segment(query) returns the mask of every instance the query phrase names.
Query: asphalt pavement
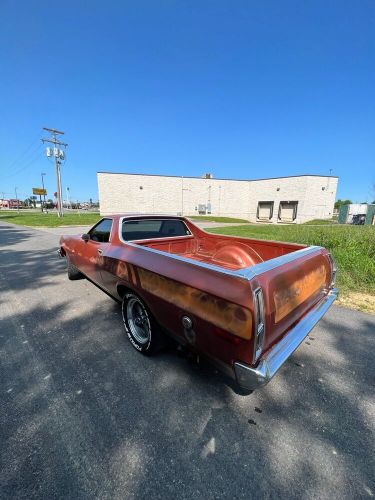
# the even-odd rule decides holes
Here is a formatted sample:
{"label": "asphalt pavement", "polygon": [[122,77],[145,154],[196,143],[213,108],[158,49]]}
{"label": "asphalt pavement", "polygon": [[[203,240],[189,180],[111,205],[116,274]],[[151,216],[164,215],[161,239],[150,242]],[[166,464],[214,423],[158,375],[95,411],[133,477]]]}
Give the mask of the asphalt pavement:
{"label": "asphalt pavement", "polygon": [[357,499],[374,497],[375,371],[374,352],[375,316],[338,307],[332,308],[269,385],[249,395],[244,395],[207,363],[197,364],[178,354],[173,346],[155,357],[143,357],[131,346],[124,334],[119,305],[86,280],[67,281],[64,261],[57,258],[58,235],[51,232],[19,227],[1,222],[0,231],[0,499],[51,499],[60,498],[99,499],[158,498],[162,499],[219,498]]}

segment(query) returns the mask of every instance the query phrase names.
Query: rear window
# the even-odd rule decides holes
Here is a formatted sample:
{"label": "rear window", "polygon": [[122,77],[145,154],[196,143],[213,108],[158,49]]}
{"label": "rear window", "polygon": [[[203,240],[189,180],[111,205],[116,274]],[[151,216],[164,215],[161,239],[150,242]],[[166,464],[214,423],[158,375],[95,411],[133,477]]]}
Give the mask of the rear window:
{"label": "rear window", "polygon": [[149,239],[160,238],[186,236],[192,234],[182,220],[164,219],[166,220],[158,219],[150,219],[148,220],[128,220],[123,222],[122,227],[122,238],[126,241]]}

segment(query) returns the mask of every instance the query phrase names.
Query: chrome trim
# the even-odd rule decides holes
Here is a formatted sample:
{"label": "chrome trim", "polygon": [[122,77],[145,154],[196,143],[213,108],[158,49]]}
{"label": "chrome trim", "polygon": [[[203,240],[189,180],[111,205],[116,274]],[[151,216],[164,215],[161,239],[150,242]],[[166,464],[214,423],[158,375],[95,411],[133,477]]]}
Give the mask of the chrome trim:
{"label": "chrome trim", "polygon": [[262,352],[265,332],[265,325],[264,304],[263,289],[259,287],[253,291],[253,297],[254,319],[254,330],[253,363],[255,363],[259,358]]}
{"label": "chrome trim", "polygon": [[337,289],[332,289],[323,299],[314,306],[312,310],[308,313],[289,331],[287,335],[280,340],[260,361],[257,367],[252,367],[240,362],[234,362],[234,368],[237,382],[242,387],[249,390],[253,390],[266,384],[270,381],[285,362],[299,346],[317,323],[327,311],[337,297]]}
{"label": "chrome trim", "polygon": [[181,319],[183,327],[188,330],[191,330],[193,326],[193,323],[190,317],[186,315],[184,315]]}
{"label": "chrome trim", "polygon": [[334,287],[336,282],[337,268],[334,260],[330,252],[328,255],[328,256],[331,266],[332,275],[331,286],[332,287]]}
{"label": "chrome trim", "polygon": [[[323,247],[317,246],[310,246],[260,263],[243,269],[235,270],[226,269],[216,265],[203,262],[189,258],[140,245],[131,241],[127,241],[122,238],[122,221],[128,217],[120,217],[119,220],[118,235],[121,242],[132,247],[139,248],[149,252],[161,255],[180,261],[192,264],[196,266],[205,268],[219,273],[228,275],[242,279],[250,280],[255,277],[275,268],[298,259],[301,257],[312,254]],[[183,236],[179,238],[189,238],[192,236]],[[141,242],[146,240],[137,240]]]}
{"label": "chrome trim", "polygon": [[314,253],[318,250],[323,248],[319,246],[310,246],[305,248],[290,252],[290,253],[259,263],[242,270],[244,277],[250,280],[252,278],[283,265],[294,261],[304,256]]}

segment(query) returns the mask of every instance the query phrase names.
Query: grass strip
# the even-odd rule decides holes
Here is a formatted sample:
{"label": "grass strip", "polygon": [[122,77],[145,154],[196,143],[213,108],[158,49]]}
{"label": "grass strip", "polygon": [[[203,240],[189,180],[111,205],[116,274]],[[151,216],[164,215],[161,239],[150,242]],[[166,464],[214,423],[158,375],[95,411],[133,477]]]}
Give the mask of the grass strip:
{"label": "grass strip", "polygon": [[338,268],[337,285],[341,293],[351,291],[355,292],[375,294],[375,226],[352,226],[335,224],[318,226],[300,225],[277,226],[271,225],[261,225],[233,226],[209,229],[208,231],[220,234],[267,240],[272,240],[322,246],[328,249],[334,258]]}

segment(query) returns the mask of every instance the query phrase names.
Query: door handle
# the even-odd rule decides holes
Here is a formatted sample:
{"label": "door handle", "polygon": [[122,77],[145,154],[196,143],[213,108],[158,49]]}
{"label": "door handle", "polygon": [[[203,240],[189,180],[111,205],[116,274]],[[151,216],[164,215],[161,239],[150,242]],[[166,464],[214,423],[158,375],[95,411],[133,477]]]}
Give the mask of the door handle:
{"label": "door handle", "polygon": [[97,251],[99,255],[102,255],[103,254],[103,250],[102,249],[98,249]]}

